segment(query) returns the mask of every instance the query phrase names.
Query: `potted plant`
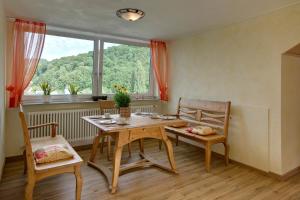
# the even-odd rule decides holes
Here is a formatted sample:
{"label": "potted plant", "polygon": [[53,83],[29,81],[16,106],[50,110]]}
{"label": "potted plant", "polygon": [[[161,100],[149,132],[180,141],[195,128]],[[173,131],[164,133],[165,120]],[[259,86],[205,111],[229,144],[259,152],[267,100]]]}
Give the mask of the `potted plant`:
{"label": "potted plant", "polygon": [[74,101],[76,98],[75,97],[78,93],[80,91],[80,87],[76,86],[73,84],[69,84],[68,90],[70,94],[70,101]]}
{"label": "potted plant", "polygon": [[121,117],[130,117],[131,114],[129,104],[130,106],[131,99],[129,94],[127,88],[121,85],[114,85],[115,94],[113,98],[116,104],[117,108],[119,108],[120,116]]}
{"label": "potted plant", "polygon": [[43,99],[44,97],[44,102],[50,102],[50,95],[53,90],[49,83],[45,81],[43,83],[42,81],[39,85],[40,87],[43,91],[44,96]]}

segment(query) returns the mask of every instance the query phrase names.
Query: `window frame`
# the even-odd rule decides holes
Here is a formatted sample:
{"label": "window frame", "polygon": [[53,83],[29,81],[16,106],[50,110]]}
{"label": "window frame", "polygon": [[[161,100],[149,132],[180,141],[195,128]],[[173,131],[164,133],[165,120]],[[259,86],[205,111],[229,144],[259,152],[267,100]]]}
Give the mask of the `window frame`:
{"label": "window frame", "polygon": [[[50,35],[70,38],[79,39],[89,40],[94,42],[93,57],[92,87],[92,94],[78,94],[74,99],[73,97],[71,102],[69,98],[70,94],[54,95],[50,95],[51,99],[50,103],[57,103],[61,102],[63,103],[68,102],[73,103],[87,101],[91,101],[91,97],[94,96],[105,95],[109,97],[107,98],[112,98],[113,94],[102,94],[103,67],[104,51],[104,42],[110,43],[114,43],[128,45],[144,47],[148,47],[150,48],[148,43],[143,43],[120,39],[99,36],[91,34],[85,34],[74,32],[69,32],[53,30],[47,30],[46,35]],[[149,88],[148,92],[143,94],[138,94],[134,93],[130,95],[134,99],[155,99],[156,97],[155,92],[155,88],[156,84],[154,78],[153,69],[150,60],[150,66]],[[43,103],[43,95],[23,95],[22,99],[23,103],[27,104],[36,103]]]}
{"label": "window frame", "polygon": [[[100,44],[100,45],[102,48],[100,53],[101,55],[101,65],[99,65],[100,74],[101,78],[101,82],[100,87],[101,85],[100,92],[102,95],[106,95],[109,97],[113,96],[113,94],[103,94],[102,91],[102,83],[103,71],[104,49],[104,43],[109,43],[122,44],[132,46],[144,47],[148,47],[150,52],[150,48],[149,45],[145,44],[131,42],[125,41],[116,40],[112,39],[102,39],[104,40],[99,40]],[[155,92],[154,90],[155,86],[155,82],[153,74],[153,69],[151,63],[151,58],[150,56],[149,78],[149,89],[147,93],[138,94],[136,93],[132,93],[131,96],[136,99],[141,98],[143,99],[144,97],[148,98],[150,97],[154,97]]]}

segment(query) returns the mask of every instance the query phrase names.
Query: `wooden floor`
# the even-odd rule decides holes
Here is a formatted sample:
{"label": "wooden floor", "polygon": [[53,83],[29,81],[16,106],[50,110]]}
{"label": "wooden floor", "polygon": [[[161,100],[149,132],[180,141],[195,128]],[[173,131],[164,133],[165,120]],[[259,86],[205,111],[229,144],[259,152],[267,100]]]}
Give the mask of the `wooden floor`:
{"label": "wooden floor", "polygon": [[[181,143],[179,147],[174,147],[177,165],[180,175],[170,174],[155,168],[151,168],[146,170],[141,170],[126,174],[120,177],[118,192],[113,195],[109,193],[106,182],[100,173],[84,164],[82,168],[82,174],[84,179],[82,199],[87,200],[103,200],[107,199],[118,200],[130,199],[131,200],[166,200],[219,199],[233,200],[264,199],[270,200],[283,199],[300,199],[300,175],[296,175],[287,181],[281,182],[267,176],[255,170],[236,164],[231,164],[226,167],[223,160],[214,156],[211,174],[206,172],[204,166],[204,155],[198,148]],[[75,187],[75,179],[73,175],[69,174],[61,175],[39,182],[36,187],[34,193],[34,199],[47,200],[54,199],[65,200],[74,199]],[[13,162],[6,165],[4,171],[3,179],[0,185],[0,200],[16,200],[23,199],[24,189],[26,182],[25,176],[22,174],[23,170],[22,162]],[[148,153],[167,164],[167,159],[164,151],[159,152],[158,147],[158,142],[154,140],[147,140],[145,144],[146,153]],[[79,154],[87,161],[89,151],[79,151]],[[137,143],[132,146],[135,153],[132,159],[138,159],[137,148]],[[102,157],[98,155],[98,159],[107,163],[105,153]],[[126,158],[128,154],[125,150],[122,157]]]}

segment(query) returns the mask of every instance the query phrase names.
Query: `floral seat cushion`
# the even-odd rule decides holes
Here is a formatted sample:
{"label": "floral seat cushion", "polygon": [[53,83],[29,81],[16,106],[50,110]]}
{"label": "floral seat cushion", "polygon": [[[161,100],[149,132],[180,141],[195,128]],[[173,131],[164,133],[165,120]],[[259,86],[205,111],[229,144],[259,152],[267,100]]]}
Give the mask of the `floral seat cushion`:
{"label": "floral seat cushion", "polygon": [[62,144],[54,144],[56,145],[51,145],[45,146],[34,151],[34,157],[37,164],[40,164],[54,162],[67,159],[72,159],[74,155],[68,150],[68,147]]}

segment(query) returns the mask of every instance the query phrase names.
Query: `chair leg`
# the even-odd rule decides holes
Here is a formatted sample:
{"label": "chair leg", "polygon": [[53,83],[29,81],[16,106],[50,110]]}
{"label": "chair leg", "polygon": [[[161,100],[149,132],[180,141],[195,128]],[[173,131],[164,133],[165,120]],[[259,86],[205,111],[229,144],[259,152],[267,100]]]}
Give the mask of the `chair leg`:
{"label": "chair leg", "polygon": [[105,138],[107,137],[106,135],[106,137],[102,137],[101,139],[100,148],[100,153],[103,153],[104,151]]}
{"label": "chair leg", "polygon": [[29,175],[28,178],[28,182],[26,186],[25,193],[25,200],[32,200],[34,187],[35,187],[35,179]]}
{"label": "chair leg", "polygon": [[207,172],[210,172],[211,164],[211,144],[208,142],[207,141],[205,148],[205,164]]}
{"label": "chair leg", "polygon": [[26,174],[27,172],[27,163],[26,154],[26,150],[23,151],[24,167],[24,172],[22,173]]}
{"label": "chair leg", "polygon": [[144,153],[144,143],[143,139],[140,139],[139,142],[139,146],[141,154],[142,153]]}
{"label": "chair leg", "polygon": [[162,148],[162,142],[163,141],[159,140],[159,148],[160,152]]}
{"label": "chair leg", "polygon": [[224,141],[223,146],[224,144],[224,150],[225,164],[228,165],[229,163],[229,147],[226,141],[225,143]]}
{"label": "chair leg", "polygon": [[128,143],[128,152],[130,158],[131,156],[131,143]]}
{"label": "chair leg", "polygon": [[111,160],[110,156],[111,152],[111,141],[110,136],[107,136],[107,160],[110,161]]}
{"label": "chair leg", "polygon": [[180,136],[176,135],[176,146],[180,145],[179,144],[179,137]]}
{"label": "chair leg", "polygon": [[80,165],[74,167],[74,172],[76,180],[76,200],[80,200],[81,199],[82,183],[82,181],[83,183],[80,169]]}

